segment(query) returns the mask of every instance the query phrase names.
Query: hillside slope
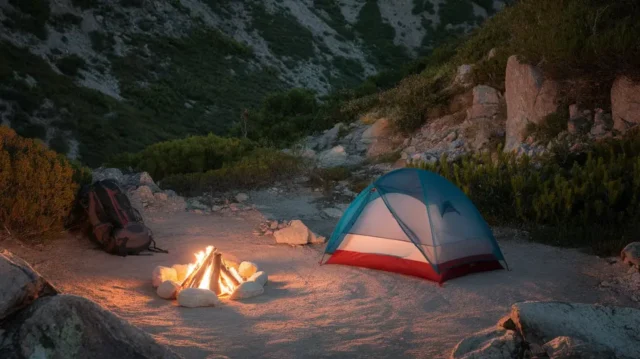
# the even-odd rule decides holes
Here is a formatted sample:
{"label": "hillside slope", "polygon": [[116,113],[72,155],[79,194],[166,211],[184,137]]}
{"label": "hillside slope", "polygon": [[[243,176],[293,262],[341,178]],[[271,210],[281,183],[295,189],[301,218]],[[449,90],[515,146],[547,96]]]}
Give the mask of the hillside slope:
{"label": "hillside slope", "polygon": [[224,133],[245,108],[255,106],[267,93],[293,87],[307,87],[323,95],[334,89],[352,86],[378,71],[395,68],[433,47],[452,34],[468,31],[503,7],[505,2],[489,0],[415,0],[401,3],[390,0],[295,1],[183,0],[160,1],[138,0],[0,0],[0,119],[23,135],[40,138],[57,150],[95,166],[113,153],[133,151],[160,140],[210,132]]}

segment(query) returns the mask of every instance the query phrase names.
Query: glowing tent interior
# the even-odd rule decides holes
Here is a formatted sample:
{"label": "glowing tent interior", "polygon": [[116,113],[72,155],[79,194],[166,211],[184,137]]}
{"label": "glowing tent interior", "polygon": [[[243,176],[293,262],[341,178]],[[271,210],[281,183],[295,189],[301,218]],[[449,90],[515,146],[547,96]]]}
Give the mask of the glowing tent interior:
{"label": "glowing tent interior", "polygon": [[451,182],[432,172],[411,168],[402,168],[380,177],[359,194],[344,213],[326,246],[325,254],[332,254],[325,264],[340,264],[364,267],[411,275],[442,283],[450,279],[475,272],[503,269],[501,261],[505,263],[504,257],[489,227],[469,198]]}

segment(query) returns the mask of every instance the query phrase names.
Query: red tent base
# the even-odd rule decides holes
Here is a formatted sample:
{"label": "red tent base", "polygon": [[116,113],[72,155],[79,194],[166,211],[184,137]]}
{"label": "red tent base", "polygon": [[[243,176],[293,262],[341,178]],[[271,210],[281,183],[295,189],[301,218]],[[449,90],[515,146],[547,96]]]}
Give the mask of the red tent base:
{"label": "red tent base", "polygon": [[462,258],[440,264],[440,274],[436,273],[429,263],[414,261],[386,255],[364,253],[340,250],[336,250],[325,264],[342,264],[399,273],[422,278],[436,282],[441,283],[451,279],[472,273],[504,269],[498,260],[492,255],[481,255]]}

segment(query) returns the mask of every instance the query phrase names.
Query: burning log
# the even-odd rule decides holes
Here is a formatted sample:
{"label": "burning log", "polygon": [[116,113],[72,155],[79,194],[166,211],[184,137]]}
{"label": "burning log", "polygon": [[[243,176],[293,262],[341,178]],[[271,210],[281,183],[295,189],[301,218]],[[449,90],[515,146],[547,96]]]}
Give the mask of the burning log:
{"label": "burning log", "polygon": [[223,260],[222,266],[221,264],[220,269],[220,273],[229,280],[230,280],[232,284],[236,287],[240,285],[240,281],[234,276],[226,265]]}
{"label": "burning log", "polygon": [[181,286],[181,289],[183,289],[191,287],[195,284],[199,284],[203,278],[206,273],[207,269],[212,263],[216,252],[215,247],[209,254],[202,262],[200,266],[187,276]]}
{"label": "burning log", "polygon": [[213,270],[212,275],[210,281],[210,289],[216,293],[216,295],[220,295],[222,291],[221,290],[219,280],[220,282],[220,275],[222,260],[222,254],[215,252],[213,259]]}

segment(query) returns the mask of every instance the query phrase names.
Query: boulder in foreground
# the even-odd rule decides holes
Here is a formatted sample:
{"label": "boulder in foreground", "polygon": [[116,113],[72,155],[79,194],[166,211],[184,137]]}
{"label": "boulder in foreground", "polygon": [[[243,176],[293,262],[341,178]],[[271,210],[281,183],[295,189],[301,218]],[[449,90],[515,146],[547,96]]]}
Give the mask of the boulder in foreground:
{"label": "boulder in foreground", "polygon": [[5,249],[0,252],[0,321],[19,310],[28,306],[39,297],[53,295],[57,294],[57,290],[34,270],[28,263]]}
{"label": "boulder in foreground", "polygon": [[520,334],[527,342],[542,345],[553,340],[558,337],[571,337],[601,348],[612,351],[619,358],[640,358],[640,310],[631,308],[573,303],[551,302],[524,302],[513,304],[510,316],[516,325]]}
{"label": "boulder in foreground", "polygon": [[478,333],[461,341],[450,354],[450,359],[486,359],[497,358],[504,359],[541,358],[564,359],[623,359],[640,358],[640,310],[633,308],[558,302],[522,302],[513,305],[509,316],[501,319],[497,326]]}
{"label": "boulder in foreground", "polygon": [[101,359],[124,358],[156,358],[171,359],[180,357],[169,349],[156,342],[150,335],[128,323],[90,300],[78,296],[66,295],[58,295],[41,298],[9,320],[0,324],[0,358],[7,359],[42,358],[84,358]]}
{"label": "boulder in foreground", "polygon": [[461,341],[454,349],[450,357],[452,359],[494,359],[517,358],[522,350],[522,340],[518,334],[512,331],[508,331],[504,329],[494,328],[488,328],[488,329],[478,333]]}

